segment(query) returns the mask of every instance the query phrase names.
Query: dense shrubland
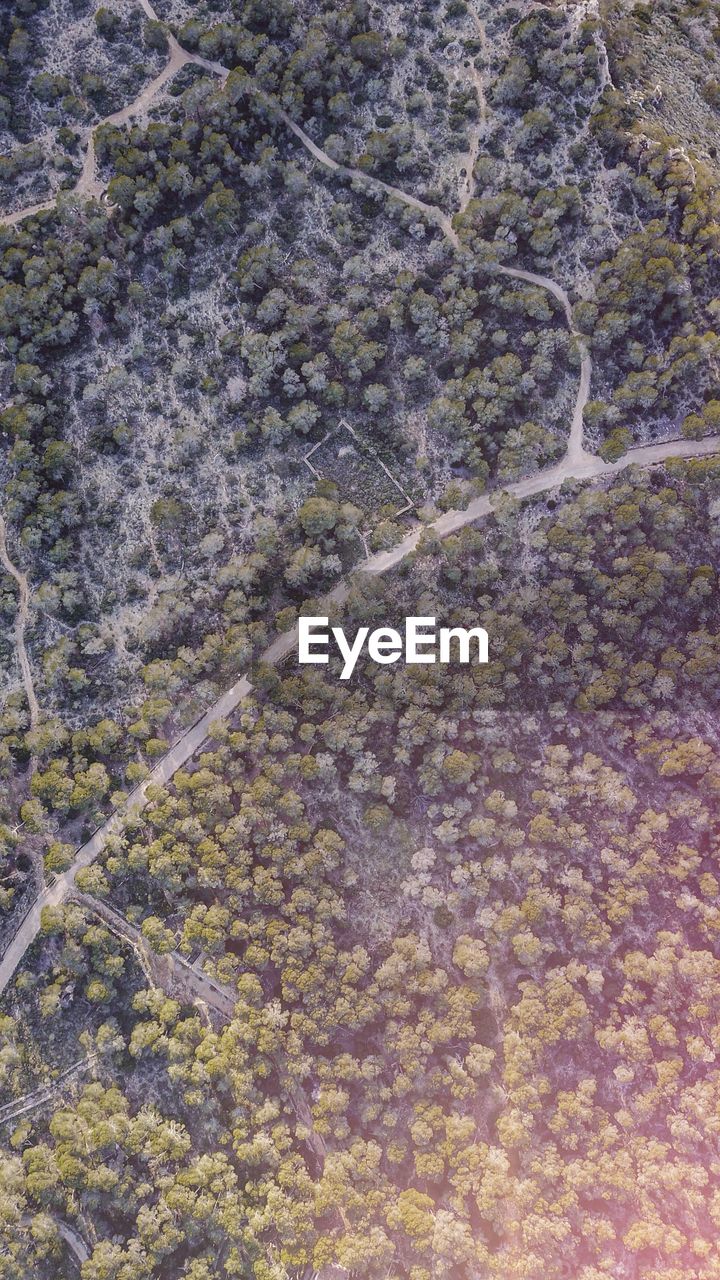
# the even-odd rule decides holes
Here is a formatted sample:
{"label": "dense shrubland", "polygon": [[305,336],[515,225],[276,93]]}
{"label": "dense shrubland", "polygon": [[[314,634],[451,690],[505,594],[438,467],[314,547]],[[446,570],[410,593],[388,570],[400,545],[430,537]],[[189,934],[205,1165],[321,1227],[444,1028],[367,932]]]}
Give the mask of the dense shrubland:
{"label": "dense shrubland", "polygon": [[[82,906],[46,913],[38,960],[21,986],[39,1037],[62,1016],[89,1026],[86,1048],[99,1045],[98,1083],[76,1089],[76,1101],[20,1125],[8,1177],[20,1214],[68,1218],[98,1242],[83,1274],[140,1276],[185,1274],[278,1276],[335,1261],[358,1275],[426,1276],[620,1274],[639,1262],[643,1276],[710,1275],[716,1178],[704,1155],[716,1050],[718,745],[706,716],[717,700],[717,603],[711,559],[717,544],[717,468],[705,464],[621,480],[607,491],[580,490],[529,523],[524,512],[504,505],[483,534],[470,528],[440,547],[424,546],[398,582],[350,598],[343,624],[428,611],[456,623],[482,617],[492,634],[490,668],[364,668],[349,686],[315,670],[279,673],[149,807],[78,881],[78,888],[120,909],[159,954],[177,947],[237,994],[236,1017],[226,1026],[133,979],[132,957]],[[13,1246],[39,1269],[53,1221],[38,1242],[17,1230]],[[32,1075],[28,1047],[5,1053],[17,1092]],[[52,804],[54,779],[39,771],[33,789]],[[8,1046],[19,1037],[8,1019]]]}
{"label": "dense shrubland", "polygon": [[[566,489],[522,507],[499,494],[491,520],[436,545],[431,535],[388,581],[354,586],[339,622],[378,625],[414,613],[490,630],[489,668],[360,668],[349,687],[318,671],[253,669],[256,694],[77,880],[85,898],[44,914],[42,934],[8,997],[0,1031],[0,1077],[11,1099],[88,1053],[87,1073],[3,1130],[0,1275],[49,1277],[66,1265],[68,1226],[88,1243],[83,1280],[303,1278],[336,1262],[353,1277],[700,1280],[716,1277],[717,1173],[713,1156],[717,982],[718,615],[718,464],[701,461]],[[581,353],[551,295],[498,274],[498,262],[533,269],[565,283],[594,363],[586,439],[612,459],[634,440],[718,433],[716,170],[646,117],[628,91],[638,24],[672,22],[709,48],[712,14],[704,5],[636,7],[630,20],[500,4],[475,20],[467,5],[241,5],[187,8],[174,0],[160,11],[187,48],[236,68],[226,86],[189,66],[148,122],[96,130],[96,151],[113,208],[70,201],[1,233],[3,508],[11,551],[32,582],[29,646],[43,716],[34,730],[11,674],[16,587],[4,576],[0,596],[9,695],[3,716],[2,909],[11,926],[39,881],[70,866],[75,845],[141,779],[177,733],[363,554],[397,541],[404,529],[383,486],[347,492],[339,436],[317,453],[330,473],[316,482],[301,458],[345,417],[359,435],[358,468],[382,457],[417,502],[422,520],[554,460],[563,452]],[[334,158],[454,213],[459,251],[418,210],[315,166],[277,115],[278,102]],[[151,961],[180,951],[238,997],[233,1019],[164,985]],[[9,96],[14,148],[70,110],[29,37],[40,107]],[[93,37],[124,60],[142,35],[136,13],[116,21],[100,12]],[[475,195],[459,213],[459,169],[479,125]],[[163,30],[146,24],[137,83],[162,64]],[[83,104],[83,128],[124,100],[116,83]],[[10,44],[44,19],[32,6],[2,29]],[[113,906],[131,928],[115,932],[96,904]],[[486,104],[473,91],[470,61],[482,72]]]}

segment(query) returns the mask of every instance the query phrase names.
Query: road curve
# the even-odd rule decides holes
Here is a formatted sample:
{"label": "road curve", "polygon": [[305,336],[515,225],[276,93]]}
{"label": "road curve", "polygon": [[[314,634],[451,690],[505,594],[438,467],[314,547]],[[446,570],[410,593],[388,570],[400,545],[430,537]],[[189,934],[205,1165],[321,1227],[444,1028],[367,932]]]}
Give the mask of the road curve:
{"label": "road curve", "polygon": [[580,379],[567,442],[567,457],[574,464],[581,464],[595,457],[584,448],[584,411],[589,398],[592,374],[592,362],[586,338],[579,332],[574,323],[572,307],[567,291],[559,284],[551,278],[525,270],[500,265],[498,269],[502,274],[531,284],[548,292],[558,300],[563,308],[567,325],[571,335],[577,342],[581,355]]}
{"label": "road curve", "polygon": [[[572,307],[567,291],[554,279],[530,271],[497,263],[494,267],[498,274],[527,283],[551,294],[561,305],[570,334],[577,344],[581,357],[579,382],[568,435],[566,455],[573,465],[582,465],[595,457],[584,448],[584,411],[589,399],[592,375],[592,361],[586,338],[575,326]],[[282,109],[277,108],[278,116],[302,143],[313,157],[330,170],[362,184],[379,190],[423,214],[436,224],[455,249],[460,250],[462,245],[452,220],[439,206],[429,204],[395,186],[360,170],[337,162],[310,138],[308,134]]]}
{"label": "road curve", "polygon": [[[28,949],[39,933],[43,907],[61,904],[73,888],[77,872],[95,860],[109,836],[119,833],[130,814],[141,812],[146,805],[152,788],[166,784],[178,769],[188,762],[206,740],[213,724],[227,718],[252,691],[253,685],[247,676],[241,676],[197,722],[181,735],[168,752],[118,808],[77,851],[71,867],[42,891],[25,917],[0,961],[0,995],[5,990]],[[378,553],[360,565],[353,577],[378,576],[392,569],[416,549],[424,533],[442,539],[491,513],[494,501],[501,492],[520,499],[556,489],[565,481],[611,478],[634,464],[646,467],[674,458],[689,459],[720,453],[720,435],[698,441],[675,441],[643,446],[628,451],[618,462],[608,463],[597,457],[589,457],[575,464],[566,456],[560,463],[472,501],[465,510],[449,510],[428,526],[418,525],[395,547]],[[277,637],[259,656],[259,663],[275,666],[297,649],[298,630],[296,625]],[[319,607],[327,608],[346,602],[352,579],[340,583],[324,597]]]}

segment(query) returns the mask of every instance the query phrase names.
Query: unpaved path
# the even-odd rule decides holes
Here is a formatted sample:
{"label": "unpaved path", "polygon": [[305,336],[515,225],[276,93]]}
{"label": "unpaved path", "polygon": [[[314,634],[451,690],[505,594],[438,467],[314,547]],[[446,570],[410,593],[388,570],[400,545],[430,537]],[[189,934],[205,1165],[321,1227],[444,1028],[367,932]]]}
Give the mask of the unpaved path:
{"label": "unpaved path", "polygon": [[558,300],[563,308],[568,328],[579,349],[581,356],[580,375],[578,389],[569,431],[566,453],[567,459],[574,465],[589,461],[596,456],[584,449],[584,411],[589,399],[592,375],[592,362],[586,340],[574,325],[572,306],[566,290],[553,279],[522,269],[500,266],[499,270],[505,275],[528,283],[547,291]]}
{"label": "unpaved path", "polygon": [[[188,762],[206,740],[213,724],[227,718],[252,691],[253,687],[247,676],[242,676],[197,722],[180,737],[142,783],[131,792],[119,808],[78,850],[70,868],[38,896],[0,960],[0,994],[4,991],[28,949],[39,933],[43,907],[60,905],[72,890],[77,872],[94,861],[110,835],[119,833],[130,813],[140,813],[147,804],[151,788],[165,785],[179,768]],[[556,489],[565,481],[611,478],[632,465],[650,466],[672,458],[687,459],[720,453],[720,435],[698,441],[682,441],[643,446],[628,451],[620,461],[611,464],[591,455],[576,463],[566,457],[558,464],[507,486],[502,492],[520,499]],[[357,577],[380,575],[393,568],[416,549],[424,532],[442,539],[490,513],[498,493],[479,496],[464,510],[450,510],[427,526],[419,525],[397,546],[372,556],[355,571]],[[259,662],[275,666],[297,649],[298,630],[295,626],[277,637],[259,657]],[[326,610],[343,603],[348,597],[351,581],[345,580],[324,598],[321,607]]]}
{"label": "unpaved path", "polygon": [[[29,947],[38,935],[43,907],[61,904],[72,890],[78,870],[94,862],[109,836],[119,832],[130,814],[142,811],[148,801],[148,792],[155,786],[164,786],[179,768],[189,761],[206,739],[213,723],[226,719],[253,690],[248,676],[243,676],[179,739],[109,819],[78,850],[70,868],[42,891],[22,922],[0,961],[0,994],[4,991]],[[607,463],[583,449],[583,415],[589,392],[593,365],[584,339],[574,326],[571,302],[566,290],[553,279],[529,271],[497,264],[496,271],[549,292],[562,306],[568,327],[581,352],[580,379],[565,456],[558,464],[506,487],[503,491],[519,499],[557,488],[566,480],[598,479],[615,475],[633,463],[649,466],[672,457],[689,458],[720,453],[720,435],[697,442],[671,442],[631,449],[618,463]],[[437,206],[429,204],[384,181],[333,160],[283,109],[275,105],[275,112],[315,159],[332,171],[380,191],[419,211],[437,224],[454,248],[462,248],[451,218]],[[418,526],[395,547],[368,558],[355,573],[376,576],[389,571],[415,550],[425,531],[442,539],[491,512],[493,497],[484,495],[474,500],[464,511],[449,511],[428,526]],[[170,36],[170,62],[162,74],[166,79],[185,62],[194,62],[225,80],[230,69],[185,52]],[[260,656],[261,663],[276,665],[297,648],[297,626],[277,637]],[[324,609],[347,600],[350,585],[346,579],[323,599]],[[128,119],[138,111],[139,98],[112,119]],[[157,89],[158,78],[139,95],[147,103]],[[148,0],[140,0],[149,18],[157,17]],[[94,172],[94,153],[91,136],[87,159]]]}
{"label": "unpaved path", "polygon": [[[77,1231],[62,1219],[42,1208],[40,1212],[45,1213],[52,1221],[58,1233],[73,1254],[79,1271],[83,1264],[90,1259],[90,1250],[83,1239]],[[29,1214],[23,1217],[22,1222],[24,1226],[31,1227],[33,1220]]]}
{"label": "unpaved path", "polygon": [[[461,186],[460,201],[460,212],[464,211],[475,193],[474,170],[480,154],[480,146],[489,113],[482,74],[476,65],[476,60],[473,56],[469,61],[469,69],[478,104],[479,113],[478,122],[470,129],[468,150],[466,154],[465,173]],[[473,8],[473,18],[484,59],[487,46],[485,26],[478,13]]]}
{"label": "unpaved path", "polygon": [[3,1106],[0,1110],[0,1124],[13,1120],[53,1099],[66,1081],[73,1076],[87,1070],[97,1059],[97,1053],[93,1053],[76,1061],[63,1071],[55,1080],[43,1085]]}
{"label": "unpaved path", "polygon": [[45,201],[20,209],[10,214],[0,215],[0,223],[10,226],[16,225],[25,219],[51,209],[57,205],[59,196],[64,198],[73,196],[83,199],[100,199],[104,190],[104,184],[98,179],[94,135],[95,129],[104,124],[124,125],[145,109],[168,80],[190,59],[177,47],[178,53],[172,50],[168,64],[142,91],[132,103],[102,120],[88,134],[85,155],[81,173],[74,187],[60,192]]}
{"label": "unpaved path", "polygon": [[[227,68],[184,50],[173,35],[167,34],[169,57],[164,69],[146,85],[131,103],[101,120],[88,133],[82,171],[74,187],[62,190],[46,200],[5,215],[0,214],[0,223],[9,226],[16,225],[25,219],[56,207],[59,197],[78,197],[82,199],[100,199],[106,186],[98,177],[95,147],[95,131],[104,124],[120,126],[126,124],[146,110],[160,91],[184,65],[194,64],[224,80],[228,74]],[[147,0],[138,0],[150,20],[157,20],[157,16]]]}
{"label": "unpaved path", "polygon": [[[577,345],[581,357],[579,382],[568,435],[566,458],[574,465],[580,465],[591,460],[595,456],[584,449],[584,411],[589,399],[592,375],[592,361],[586,339],[575,326],[571,301],[564,287],[551,278],[528,270],[497,264],[495,268],[499,274],[522,281],[551,294],[562,306],[569,332]],[[292,120],[284,110],[279,110],[278,115],[313,156],[326,167],[366,186],[377,189],[424,214],[437,225],[456,250],[461,250],[461,242],[452,220],[441,208],[424,202],[398,188],[360,170],[340,164],[334,160],[310,138],[304,130]]]}
{"label": "unpaved path", "polygon": [[27,700],[31,727],[35,727],[40,720],[40,711],[35,692],[30,664],[25,643],[25,631],[29,614],[30,591],[27,576],[17,568],[11,560],[7,548],[5,519],[0,511],[0,563],[17,584],[19,592],[19,598],[14,627],[15,648]]}
{"label": "unpaved path", "polygon": [[425,530],[430,534],[443,539],[471,523],[490,514],[501,492],[522,499],[557,489],[567,480],[584,480],[608,478],[618,474],[632,465],[647,467],[664,462],[672,458],[689,459],[720,453],[720,434],[700,441],[675,441],[638,447],[630,450],[617,462],[609,463],[594,455],[585,454],[579,461],[573,462],[567,455],[557,464],[491,493],[476,498],[463,511],[451,510],[429,525],[416,528],[401,542],[389,550],[378,554],[361,566],[359,572],[381,574],[396,566],[416,548]]}
{"label": "unpaved path", "polygon": [[[374,188],[416,210],[435,223],[457,251],[462,247],[451,217],[439,207],[428,203],[381,179],[335,161],[280,106],[271,103],[264,92],[249,84],[248,89],[274,108],[277,115],[316,160],[330,170],[364,186]],[[591,358],[585,339],[574,326],[571,304],[566,290],[551,278],[528,271],[497,264],[497,272],[524,281],[551,293],[563,307],[568,327],[582,352],[579,385],[568,437],[568,455],[574,463],[590,457],[583,446],[583,414],[589,397],[592,372]],[[184,65],[192,63],[225,81],[230,73],[230,68],[184,50],[174,36],[168,34],[169,60],[162,72],[146,86],[132,103],[100,122],[122,125],[144,111],[164,84]],[[478,152],[480,135],[488,111],[481,74],[472,62],[472,70],[480,111],[480,119],[476,138],[474,130],[471,137],[470,154],[472,158],[460,204],[460,212],[466,207],[474,192],[473,169]],[[104,188],[97,175],[93,129],[89,134],[83,170],[72,193],[87,198],[100,198]],[[14,225],[26,217],[54,206],[58,198],[20,210],[4,219],[8,225]],[[158,20],[150,0],[139,0],[148,19]],[[484,48],[485,34],[481,20],[475,15],[480,40]]]}
{"label": "unpaved path", "polygon": [[89,1260],[90,1256],[90,1251],[84,1240],[75,1229],[61,1219],[53,1217],[53,1220],[60,1235],[74,1255],[79,1267]]}

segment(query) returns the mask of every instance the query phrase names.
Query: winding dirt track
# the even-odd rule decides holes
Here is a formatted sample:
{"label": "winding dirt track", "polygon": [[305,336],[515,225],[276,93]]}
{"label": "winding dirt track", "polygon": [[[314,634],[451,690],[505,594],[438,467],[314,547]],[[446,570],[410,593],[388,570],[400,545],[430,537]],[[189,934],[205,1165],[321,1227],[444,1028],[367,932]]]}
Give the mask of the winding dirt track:
{"label": "winding dirt track", "polygon": [[[227,718],[253,690],[247,675],[242,677],[190,728],[175,743],[144,780],[78,850],[70,868],[38,896],[5,951],[0,964],[0,994],[5,990],[26,952],[39,933],[43,907],[61,904],[72,890],[78,870],[93,863],[110,835],[120,832],[128,816],[145,808],[153,787],[164,786],[179,768],[188,762],[206,740],[213,724]],[[546,291],[560,303],[570,332],[581,354],[580,376],[566,452],[560,463],[505,487],[504,492],[520,499],[558,488],[566,480],[594,480],[612,477],[631,465],[651,466],[673,458],[691,458],[720,453],[720,435],[697,442],[668,442],[631,449],[618,463],[607,463],[585,450],[583,440],[583,413],[589,394],[593,364],[584,338],[574,326],[571,301],[565,289],[551,278],[499,264],[496,272]],[[452,220],[443,210],[370,175],[336,162],[282,109],[275,105],[275,113],[319,163],[336,173],[389,195],[434,221],[456,250],[463,249]],[[395,547],[370,557],[355,572],[358,577],[383,575],[415,550],[425,532],[442,539],[490,513],[495,495],[478,496],[465,510],[450,510],[428,526],[417,526]],[[109,119],[116,124],[130,120],[179,67],[191,61],[225,80],[230,69],[184,52],[173,37],[169,37],[170,63],[133,104]],[[258,659],[265,664],[276,665],[297,648],[297,626],[274,639]],[[324,598],[323,607],[327,610],[347,600],[351,582],[346,579]],[[88,183],[95,182],[94,143],[90,135],[86,160]],[[53,201],[13,215],[13,222],[52,205]],[[157,18],[148,0],[139,0],[149,18]],[[8,569],[21,587],[22,609],[22,577],[14,567]],[[25,608],[27,612],[27,584],[25,580]]]}
{"label": "winding dirt track", "polygon": [[[95,131],[100,127],[107,124],[119,126],[126,124],[146,110],[160,91],[184,65],[193,64],[224,80],[228,74],[227,68],[184,50],[173,35],[167,34],[169,59],[162,71],[147,84],[130,104],[103,119],[88,132],[85,155],[81,173],[74,187],[61,191],[47,200],[4,215],[0,214],[0,223],[10,226],[17,225],[25,219],[56,207],[59,198],[100,199],[106,186],[98,179],[95,146]],[[150,20],[157,20],[157,16],[147,0],[138,0]]]}
{"label": "winding dirt track", "polygon": [[[283,109],[271,102],[263,91],[248,84],[248,91],[263,99],[316,160],[331,171],[379,191],[416,210],[436,224],[457,252],[463,247],[451,217],[438,206],[430,204],[381,179],[335,161]],[[574,326],[571,302],[565,289],[553,279],[529,271],[497,264],[498,273],[523,281],[550,293],[562,305],[568,327],[580,350],[581,364],[578,392],[572,416],[567,449],[568,457],[575,463],[591,457],[583,448],[583,414],[589,395],[592,372],[591,358],[585,339]],[[145,110],[159,91],[184,65],[195,64],[224,82],[231,73],[230,68],[184,50],[173,35],[168,34],[169,60],[162,72],[149,83],[131,104],[104,119],[100,124],[124,125]],[[90,130],[81,177],[68,195],[84,198],[101,198],[104,188],[97,175],[94,130]],[[54,207],[58,200],[54,197],[43,203],[27,207],[0,219],[8,225],[14,225],[31,216]],[[480,128],[486,117],[488,109],[481,76],[473,66],[473,76],[480,112]],[[466,208],[472,196],[472,175],[470,171],[460,206],[460,212]],[[159,21],[150,0],[138,0],[149,20]],[[471,149],[477,159],[479,134]],[[478,29],[484,42],[484,29],[478,17]]]}
{"label": "winding dirt track", "polygon": [[[570,334],[580,354],[580,374],[577,393],[571,420],[565,458],[574,466],[591,461],[594,455],[585,450],[583,434],[584,410],[589,398],[592,375],[592,362],[586,339],[575,326],[571,301],[565,288],[552,278],[523,269],[511,267],[498,263],[493,267],[497,273],[533,286],[547,292],[561,304]],[[357,169],[338,163],[316,144],[302,128],[294,122],[284,110],[278,109],[277,114],[315,159],[329,169],[367,187],[376,189],[423,214],[437,225],[457,252],[462,250],[462,244],[451,218],[438,206],[429,204],[395,186]]]}
{"label": "winding dirt track", "polygon": [[[129,815],[143,810],[153,788],[164,786],[181,767],[189,761],[207,739],[212,725],[225,719],[251,694],[253,687],[247,676],[242,676],[198,721],[179,738],[146,778],[116,811],[78,850],[70,868],[38,896],[0,960],[0,994],[4,991],[29,947],[39,933],[43,907],[62,904],[73,888],[77,872],[92,863],[101,851],[108,837],[121,831]],[[556,489],[565,481],[610,478],[632,465],[651,466],[674,458],[687,459],[720,453],[720,435],[696,442],[674,442],[645,446],[631,450],[617,463],[606,463],[597,457],[574,464],[566,457],[558,464],[508,486],[502,491],[519,499]],[[428,526],[419,525],[397,546],[374,555],[356,570],[356,576],[378,576],[392,569],[416,549],[424,532],[442,539],[490,513],[496,494],[479,496],[464,510],[450,510]],[[276,638],[259,657],[260,662],[275,666],[297,649],[298,632],[296,626]],[[347,579],[324,597],[322,608],[328,611],[347,600],[351,584]]]}

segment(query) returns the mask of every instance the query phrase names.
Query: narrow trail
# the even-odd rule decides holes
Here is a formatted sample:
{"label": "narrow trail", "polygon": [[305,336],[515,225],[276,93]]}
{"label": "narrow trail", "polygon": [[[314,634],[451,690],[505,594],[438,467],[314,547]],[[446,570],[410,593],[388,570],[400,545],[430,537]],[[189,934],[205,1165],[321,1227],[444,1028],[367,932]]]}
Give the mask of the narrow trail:
{"label": "narrow trail", "polygon": [[[173,35],[168,34],[169,60],[162,72],[149,83],[132,103],[107,117],[90,131],[81,176],[70,194],[99,199],[105,189],[97,174],[94,134],[101,124],[124,125],[145,109],[164,85],[186,64],[198,65],[224,82],[231,73],[230,68],[184,50]],[[426,202],[394,185],[358,169],[335,161],[277,104],[272,102],[263,91],[249,84],[248,91],[263,100],[316,160],[331,171],[379,191],[418,211],[436,224],[457,252],[463,247],[452,218],[438,206]],[[592,373],[591,357],[585,339],[574,326],[571,303],[566,290],[552,279],[532,272],[497,264],[498,273],[529,283],[552,294],[563,307],[569,331],[581,350],[581,366],[578,392],[571,421],[567,450],[569,458],[575,463],[592,456],[585,451],[583,440],[583,415],[589,396]],[[467,174],[458,212],[463,212],[474,195],[473,169],[479,148],[479,140],[488,112],[482,76],[472,62],[472,71],[480,112],[476,138],[473,130],[470,151],[474,158]],[[43,203],[25,208],[0,220],[12,226],[35,213],[52,208],[58,202],[56,197]],[[150,20],[159,21],[150,0],[140,0],[142,9]],[[481,44],[485,46],[485,30],[476,12],[474,16]]]}
{"label": "narrow trail", "polygon": [[[564,287],[551,278],[525,269],[511,267],[499,263],[494,266],[498,274],[527,283],[552,295],[561,304],[568,329],[580,352],[580,376],[569,429],[565,456],[572,465],[578,465],[593,459],[595,455],[586,450],[584,444],[584,411],[589,399],[592,375],[592,360],[586,339],[575,326],[571,301]],[[336,162],[306,134],[304,130],[292,120],[284,110],[280,109],[277,114],[313,156],[326,167],[368,187],[375,188],[424,214],[438,226],[457,252],[462,250],[462,243],[450,217],[438,206],[426,203],[398,188],[362,171]]]}
{"label": "narrow trail", "polygon": [[40,709],[35,692],[33,678],[25,642],[25,631],[29,615],[30,591],[27,576],[18,569],[11,560],[7,548],[5,519],[0,511],[0,563],[17,584],[19,592],[19,599],[14,626],[14,635],[16,654],[27,699],[31,729],[38,724],[40,717]]}
{"label": "narrow trail", "polygon": [[[347,601],[353,577],[378,576],[392,569],[414,551],[425,533],[443,539],[491,513],[494,502],[502,492],[520,499],[557,489],[567,480],[595,480],[615,477],[631,465],[652,466],[672,458],[689,459],[720,453],[719,435],[699,441],[682,441],[643,446],[628,451],[620,461],[611,464],[591,455],[576,463],[566,457],[558,464],[487,495],[478,496],[465,510],[450,510],[428,526],[418,525],[397,546],[374,555],[324,597],[319,606],[327,612]],[[148,802],[151,788],[164,786],[180,768],[192,758],[210,734],[212,725],[226,719],[254,691],[250,679],[243,675],[198,721],[179,738],[142,783],[133,790],[113,815],[100,825],[88,841],[78,848],[72,866],[39,894],[0,959],[0,995],[5,990],[28,949],[39,934],[43,907],[60,905],[73,890],[77,872],[92,863],[102,850],[109,836],[120,832],[129,816],[140,814]],[[277,637],[258,657],[259,662],[273,667],[297,650],[298,629],[296,625]]]}
{"label": "narrow trail", "polygon": [[566,458],[574,465],[589,461],[596,456],[584,448],[584,411],[589,399],[592,375],[592,361],[585,337],[578,331],[574,324],[572,306],[566,290],[551,278],[539,275],[522,269],[500,266],[499,270],[502,274],[531,284],[548,292],[558,300],[563,308],[569,332],[577,344],[581,357],[579,385],[570,425],[566,450]]}
{"label": "narrow trail", "polygon": [[[183,49],[173,35],[167,33],[169,59],[162,71],[148,83],[131,103],[104,118],[89,130],[81,173],[73,188],[63,189],[46,200],[20,209],[12,213],[0,214],[0,225],[13,226],[28,218],[56,207],[60,198],[101,199],[105,190],[105,185],[98,176],[95,143],[95,132],[104,125],[122,126],[146,110],[160,91],[185,65],[194,64],[224,80],[229,73],[228,69]],[[147,0],[138,0],[149,19],[157,21],[157,16]]]}
{"label": "narrow trail", "polygon": [[41,1086],[18,1098],[0,1108],[0,1125],[18,1118],[42,1105],[46,1102],[51,1101],[69,1079],[89,1069],[92,1064],[97,1060],[98,1055],[94,1053],[76,1061],[67,1068],[53,1081],[45,1085]]}
{"label": "narrow trail", "polygon": [[[466,154],[465,175],[461,185],[460,204],[461,213],[467,207],[475,192],[474,170],[480,154],[480,145],[489,113],[482,74],[476,66],[476,57],[471,57],[468,64],[478,104],[479,116],[477,123],[470,131],[469,147]],[[485,27],[478,13],[473,8],[473,17],[483,57],[487,46]]]}
{"label": "narrow trail", "polygon": [[[46,1210],[39,1210],[47,1215],[52,1221],[59,1235],[73,1254],[79,1270],[90,1257],[90,1249],[77,1231],[62,1219]],[[30,1215],[25,1215],[22,1220],[23,1226],[31,1226],[32,1222]]]}
{"label": "narrow trail", "polygon": [[[290,117],[286,111],[275,104],[270,104],[275,107],[277,116],[303,144],[312,156],[330,170],[362,184],[377,189],[422,213],[437,224],[455,247],[460,249],[460,241],[453,227],[451,218],[437,206],[428,203],[383,180],[352,167],[337,162],[312,140],[308,134]],[[250,91],[270,102],[264,94],[250,88]]]}
{"label": "narrow trail", "polygon": [[[590,389],[592,363],[585,339],[574,326],[572,307],[567,291],[553,279],[527,270],[496,264],[497,273],[530,284],[551,294],[563,309],[567,326],[581,353],[580,377],[566,451],[560,463],[487,495],[476,498],[465,510],[450,510],[428,526],[417,525],[397,546],[368,558],[351,576],[376,576],[389,571],[415,550],[426,532],[440,539],[491,513],[494,500],[501,491],[520,499],[558,488],[564,481],[611,478],[632,464],[651,466],[671,458],[691,458],[720,453],[720,435],[695,442],[668,442],[631,449],[618,463],[607,463],[584,449],[583,416]],[[0,961],[0,995],[5,990],[27,950],[39,933],[43,907],[60,905],[73,890],[77,871],[93,863],[110,835],[120,832],[129,815],[143,811],[153,787],[164,786],[204,743],[214,723],[226,719],[253,690],[248,676],[242,676],[197,722],[177,739],[173,746],[111,816],[77,850],[72,866],[42,891],[25,916]],[[260,90],[249,86],[249,91],[264,100],[317,161],[333,172],[380,191],[417,210],[436,224],[457,251],[463,248],[451,218],[443,210],[373,176],[333,160],[289,115]],[[158,82],[164,83],[181,66],[191,61],[225,80],[230,73],[226,67],[185,52],[173,37],[169,37],[170,63],[133,103],[108,120],[119,123],[129,120],[157,91]],[[278,636],[259,657],[260,662],[275,666],[297,648],[297,626]],[[321,606],[327,610],[347,600],[351,581],[346,579],[325,596]],[[94,143],[91,134],[85,163],[95,182]],[[148,0],[139,0],[147,16],[156,21],[156,15]],[[15,215],[15,222],[35,210]]]}

